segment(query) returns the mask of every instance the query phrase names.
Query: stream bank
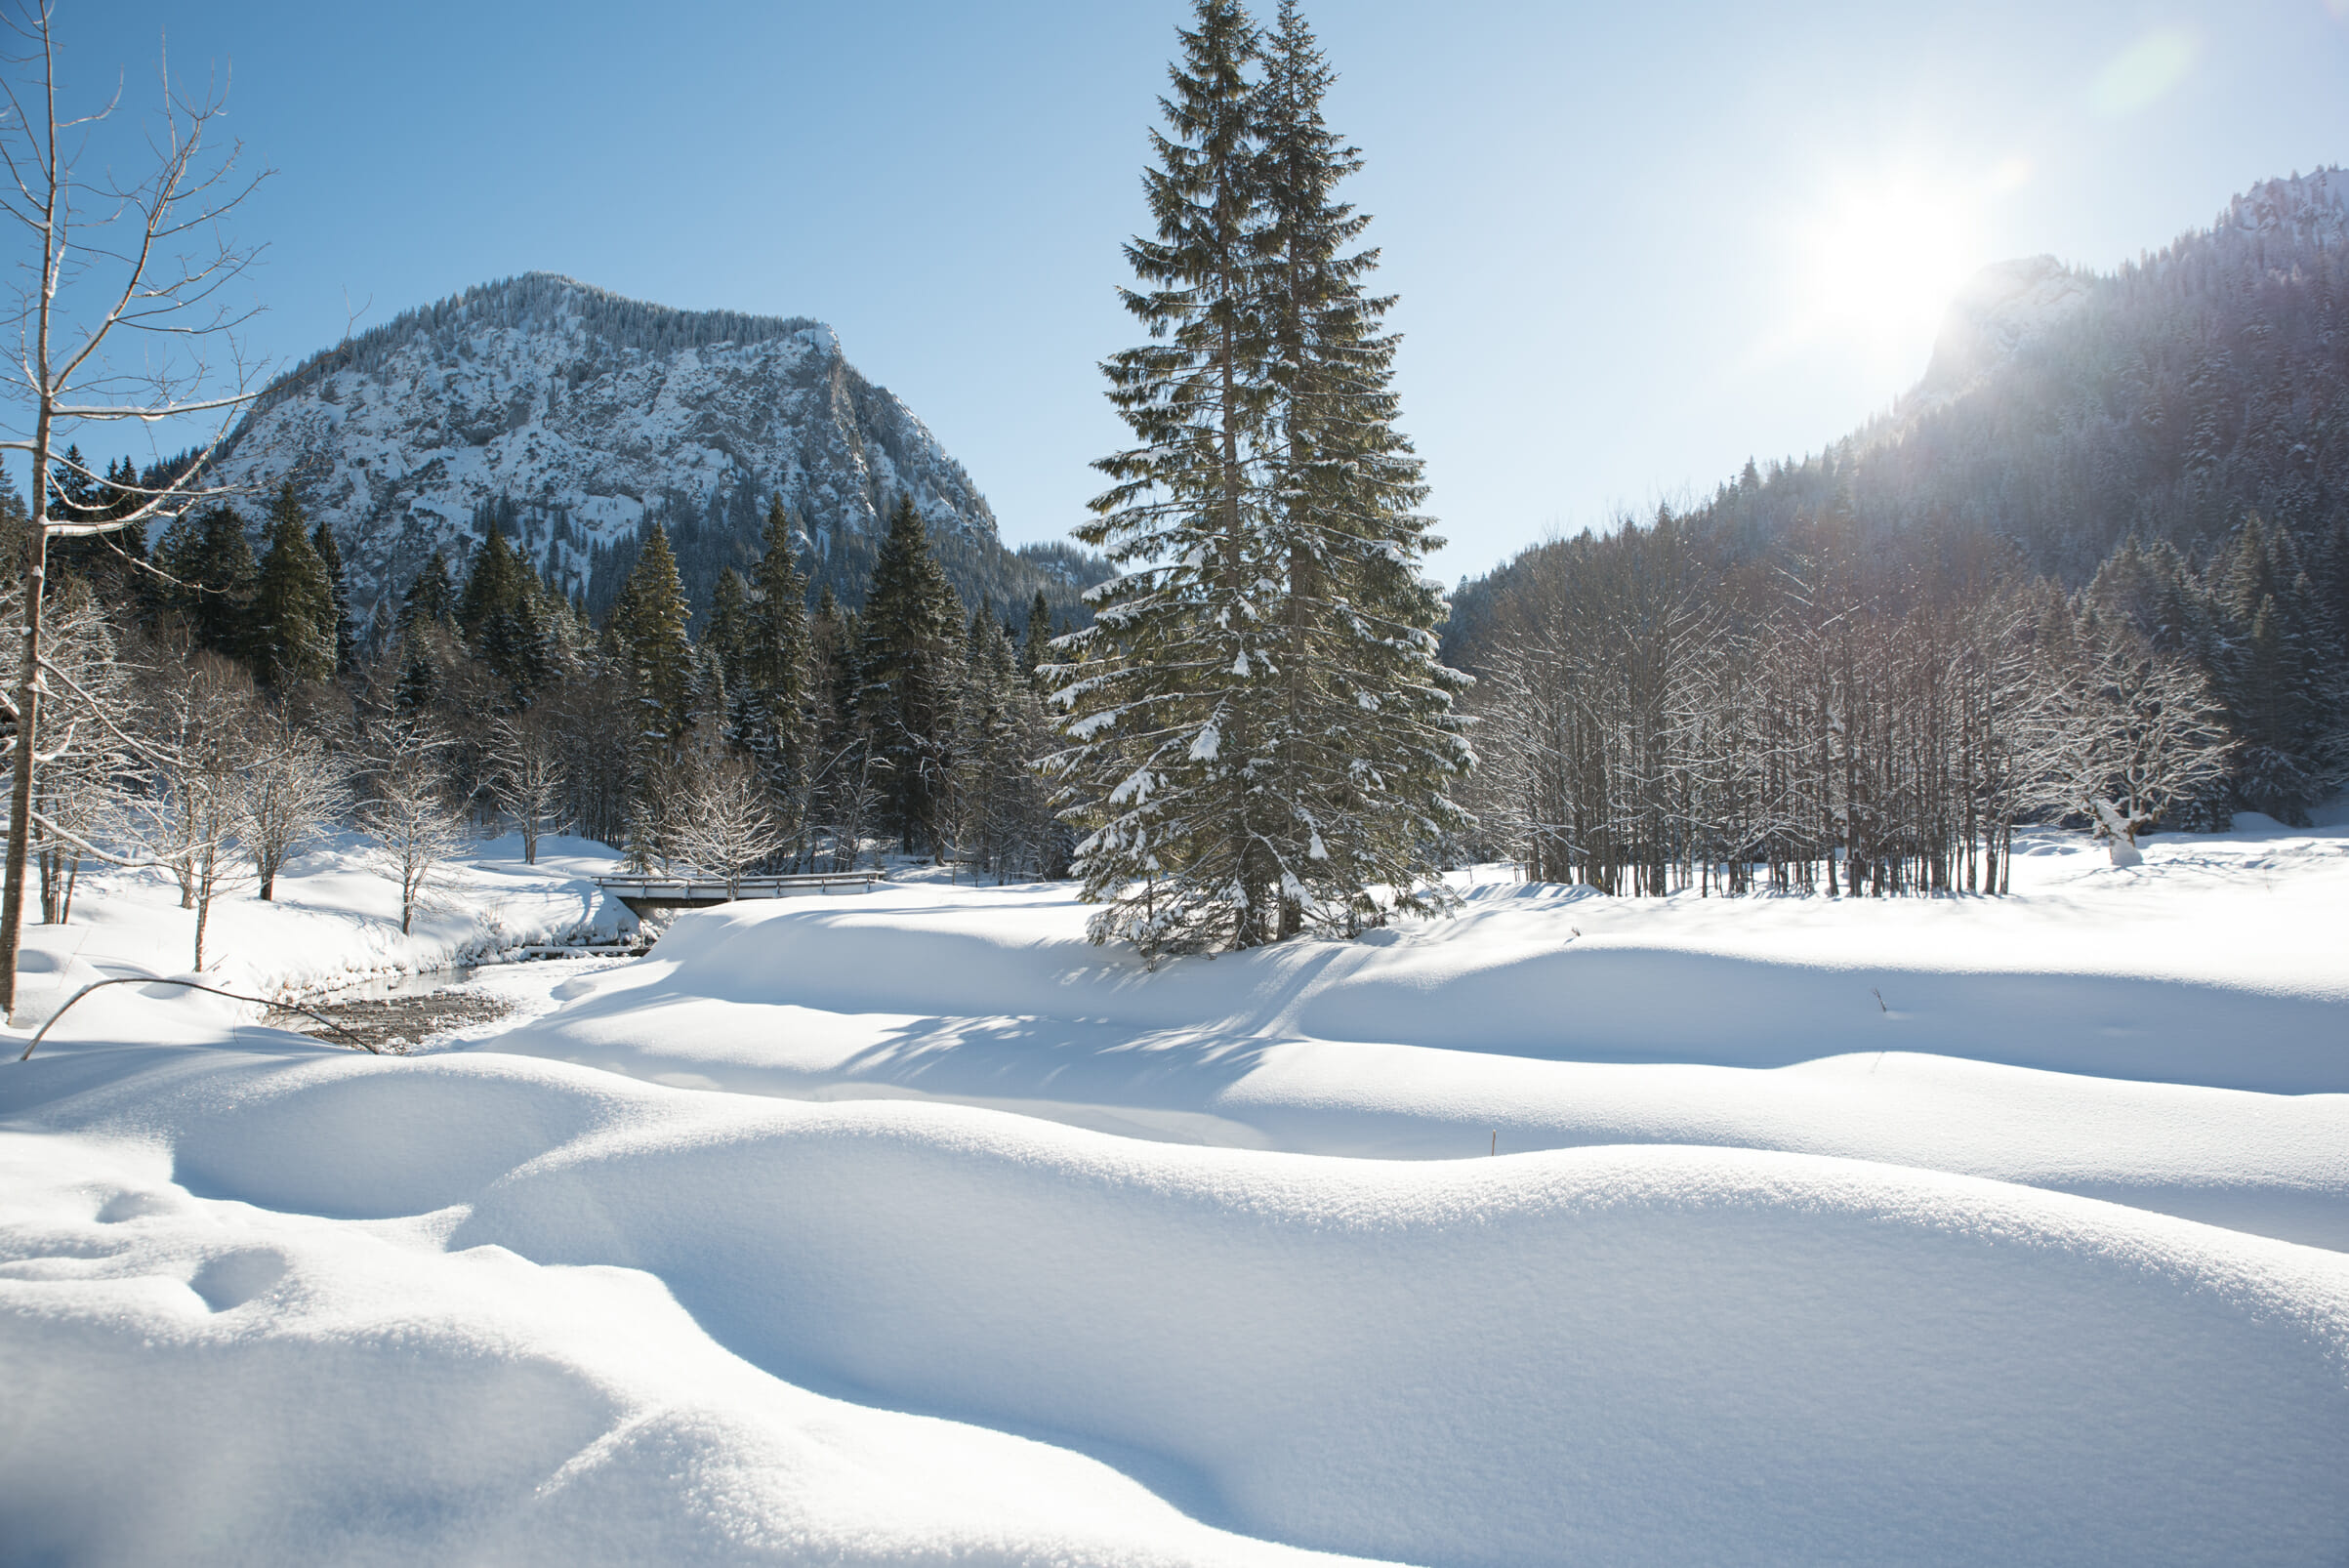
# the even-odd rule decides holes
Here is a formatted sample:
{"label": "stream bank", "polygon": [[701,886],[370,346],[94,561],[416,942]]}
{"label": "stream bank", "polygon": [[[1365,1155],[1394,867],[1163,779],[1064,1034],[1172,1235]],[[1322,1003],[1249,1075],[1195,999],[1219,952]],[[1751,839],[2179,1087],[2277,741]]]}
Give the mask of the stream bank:
{"label": "stream bank", "polygon": [[554,1008],[553,990],[570,978],[630,961],[625,955],[590,954],[520,962],[468,966],[370,981],[302,1003],[307,1013],[275,1009],[265,1019],[270,1024],[331,1039],[340,1038],[317,1022],[322,1017],[385,1054],[404,1054],[474,1043],[498,1031],[489,1026],[538,1015]]}

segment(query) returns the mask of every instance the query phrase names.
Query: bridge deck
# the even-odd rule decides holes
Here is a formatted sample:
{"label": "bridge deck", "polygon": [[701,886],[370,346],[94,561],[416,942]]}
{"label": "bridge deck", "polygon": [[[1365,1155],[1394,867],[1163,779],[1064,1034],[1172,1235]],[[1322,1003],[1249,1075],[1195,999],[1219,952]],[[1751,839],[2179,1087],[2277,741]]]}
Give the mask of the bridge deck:
{"label": "bridge deck", "polygon": [[595,878],[596,886],[617,896],[639,916],[648,910],[703,907],[742,899],[761,899],[810,894],[828,895],[836,889],[869,891],[884,876],[877,870],[855,872],[738,878],[730,887],[724,878],[617,875]]}

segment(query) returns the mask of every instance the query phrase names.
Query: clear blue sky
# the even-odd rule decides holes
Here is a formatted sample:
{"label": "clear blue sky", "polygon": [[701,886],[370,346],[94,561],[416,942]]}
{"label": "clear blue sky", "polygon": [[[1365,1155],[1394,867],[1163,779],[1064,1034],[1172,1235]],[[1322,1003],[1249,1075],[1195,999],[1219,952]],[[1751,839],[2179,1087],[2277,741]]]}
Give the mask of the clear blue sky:
{"label": "clear blue sky", "polygon": [[[1350,193],[1371,214],[1406,344],[1398,368],[1406,427],[1427,461],[1447,578],[1481,570],[1538,538],[1707,490],[1747,458],[1812,451],[1882,407],[1920,372],[1947,288],[1974,265],[2040,251],[2103,269],[2211,220],[2229,196],[2261,179],[2349,158],[2349,0],[2154,4],[1567,5],[1540,0],[1320,0],[1307,10],[1341,76],[1327,109],[1369,159]],[[149,71],[162,29],[181,69],[233,66],[232,129],[276,173],[242,216],[243,234],[268,243],[253,346],[289,363],[342,335],[346,294],[369,324],[483,280],[543,268],[660,304],[816,316],[835,325],[853,363],[905,398],[972,473],[1012,542],[1063,536],[1097,486],[1087,463],[1122,442],[1094,364],[1135,337],[1116,300],[1121,241],[1143,221],[1138,183],[1179,3],[569,4],[62,3],[68,76],[97,88]]]}

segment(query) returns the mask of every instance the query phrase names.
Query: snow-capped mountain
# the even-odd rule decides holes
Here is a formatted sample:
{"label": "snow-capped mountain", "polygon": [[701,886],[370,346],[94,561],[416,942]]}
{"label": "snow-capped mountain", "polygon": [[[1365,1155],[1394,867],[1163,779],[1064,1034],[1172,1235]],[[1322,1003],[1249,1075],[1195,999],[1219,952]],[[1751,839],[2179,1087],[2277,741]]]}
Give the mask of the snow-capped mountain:
{"label": "snow-capped mountain", "polygon": [[435,547],[460,561],[493,517],[561,590],[607,600],[648,516],[701,538],[708,579],[723,564],[752,557],[768,498],[780,494],[801,520],[817,570],[845,555],[866,557],[898,496],[911,494],[942,547],[968,558],[1002,557],[994,516],[968,475],[903,402],[850,366],[833,330],[811,319],[680,311],[629,300],[553,273],[536,272],[477,288],[401,316],[309,360],[263,398],[214,465],[219,478],[266,494],[290,475],[311,516],[333,523],[350,568],[355,608],[369,616],[397,595]]}
{"label": "snow-capped mountain", "polygon": [[2096,281],[2093,276],[2068,268],[2049,255],[1996,264],[1979,270],[1953,301],[1924,374],[1912,398],[1944,398],[1961,392],[2084,304]]}
{"label": "snow-capped mountain", "polygon": [[2265,183],[2233,199],[2216,224],[2215,233],[2271,237],[2320,250],[2335,249],[2349,242],[2349,170],[2332,167]]}

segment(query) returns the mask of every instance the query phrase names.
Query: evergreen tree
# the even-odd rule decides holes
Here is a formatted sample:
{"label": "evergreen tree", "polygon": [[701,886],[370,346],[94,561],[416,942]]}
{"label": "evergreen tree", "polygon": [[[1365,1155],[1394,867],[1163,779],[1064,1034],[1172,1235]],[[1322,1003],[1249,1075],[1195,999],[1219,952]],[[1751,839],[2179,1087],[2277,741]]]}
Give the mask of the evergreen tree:
{"label": "evergreen tree", "polygon": [[753,594],[743,609],[731,726],[737,743],[754,758],[770,790],[796,819],[804,813],[810,774],[811,632],[806,606],[806,584],[794,559],[792,523],[779,498],[770,504]]}
{"label": "evergreen tree", "polygon": [[51,516],[62,522],[103,520],[109,513],[110,490],[89,467],[76,444],[70,444],[51,470]]}
{"label": "evergreen tree", "polygon": [[1127,247],[1147,291],[1125,296],[1155,341],[1110,360],[1111,396],[1140,444],[1098,465],[1115,482],[1079,537],[1106,547],[1125,574],[1095,592],[1096,626],[1079,636],[1057,691],[1073,745],[1053,760],[1073,819],[1091,831],[1076,850],[1095,940],[1126,936],[1147,951],[1257,944],[1314,927],[1350,932],[1384,916],[1370,888],[1384,885],[1403,908],[1441,901],[1428,877],[1437,841],[1463,823],[1447,791],[1472,763],[1451,708],[1465,680],[1441,667],[1434,631],[1447,607],[1417,568],[1427,551],[1420,464],[1394,426],[1393,339],[1380,324],[1390,302],[1363,293],[1377,253],[1347,251],[1368,222],[1334,194],[1360,159],[1326,128],[1319,105],[1332,76],[1294,4],[1267,41],[1225,0],[1201,0],[1164,108],[1173,134],[1156,139],[1161,166],[1145,178],[1159,235]]}
{"label": "evergreen tree", "polygon": [[402,645],[398,673],[393,689],[393,709],[402,718],[415,718],[429,711],[440,695],[444,682],[431,651],[429,622],[412,627]]}
{"label": "evergreen tree", "polygon": [[[98,602],[124,609],[151,610],[159,600],[154,580],[136,565],[148,557],[145,523],[137,521],[103,534],[54,539],[49,548],[50,580],[54,592],[74,580],[88,584]],[[56,470],[52,516],[64,519],[111,519],[135,511],[142,501],[140,473],[126,456],[107,469],[102,481],[91,478],[76,448],[71,446]]]}
{"label": "evergreen tree", "polygon": [[331,679],[336,669],[336,609],[332,584],[311,541],[304,513],[291,481],[285,481],[273,499],[268,525],[268,545],[257,576],[248,644],[257,681],[266,685],[285,685]]}
{"label": "evergreen tree", "polygon": [[633,682],[643,718],[643,734],[675,749],[693,728],[697,662],[688,632],[690,613],[665,528],[656,521],[646,533],[639,557],[610,621],[617,652]]}
{"label": "evergreen tree", "polygon": [[1072,820],[1090,831],[1077,849],[1084,898],[1105,905],[1088,926],[1092,939],[1129,938],[1144,949],[1256,945],[1274,934],[1277,872],[1259,781],[1274,760],[1264,753],[1272,630],[1253,461],[1269,392],[1257,284],[1262,233],[1255,128],[1256,93],[1245,73],[1258,54],[1258,34],[1233,0],[1199,0],[1161,105],[1169,131],[1152,135],[1158,165],[1144,179],[1157,237],[1133,239],[1126,254],[1144,288],[1121,293],[1153,341],[1108,359],[1109,395],[1138,443],[1094,465],[1113,481],[1077,536],[1103,547],[1124,574],[1093,591],[1096,624],[1081,636],[1082,671],[1057,689],[1073,746],[1053,760]]}
{"label": "evergreen tree", "polygon": [[1050,644],[1053,636],[1050,608],[1043,591],[1038,589],[1031,603],[1020,646],[1019,663],[1022,675],[1032,681],[1036,680],[1039,667],[1053,662]]}
{"label": "evergreen tree", "polygon": [[923,519],[909,495],[900,498],[876,561],[863,616],[857,706],[868,723],[886,775],[883,787],[886,816],[908,853],[934,846],[939,795],[944,786],[964,644],[962,605],[929,545]]}
{"label": "evergreen tree", "polygon": [[336,536],[330,524],[322,518],[313,532],[311,542],[331,589],[335,615],[336,672],[347,675],[352,670],[355,645],[355,629],[350,613],[349,582]]}
{"label": "evergreen tree", "polygon": [[1370,221],[1334,193],[1362,159],[1325,126],[1320,103],[1333,76],[1294,0],[1283,0],[1258,97],[1265,231],[1262,303],[1272,349],[1263,519],[1268,562],[1284,576],[1276,662],[1281,700],[1265,748],[1275,763],[1260,786],[1278,805],[1268,828],[1282,882],[1279,935],[1295,934],[1308,918],[1351,931],[1362,918],[1378,918],[1365,889],[1385,885],[1408,906],[1420,902],[1435,842],[1463,823],[1447,792],[1472,763],[1452,706],[1466,682],[1438,661],[1436,633],[1448,606],[1417,569],[1434,541],[1416,510],[1425,494],[1419,461],[1394,426],[1398,403],[1389,384],[1397,339],[1380,328],[1392,297],[1367,297],[1362,285],[1378,262],[1375,249],[1345,253]]}
{"label": "evergreen tree", "polygon": [[748,637],[750,608],[747,587],[740,573],[731,566],[722,569],[713,590],[706,647],[717,661],[729,686],[738,684]]}
{"label": "evergreen tree", "polygon": [[524,707],[548,678],[550,631],[541,589],[525,559],[512,549],[501,530],[493,526],[476,550],[466,585],[455,608],[457,626],[475,654],[505,685],[512,703]]}
{"label": "evergreen tree", "polygon": [[436,546],[403,595],[400,620],[404,629],[422,622],[454,623],[457,598],[451,583],[447,560],[442,551]]}
{"label": "evergreen tree", "polygon": [[231,508],[221,504],[180,520],[167,533],[158,552],[158,566],[174,580],[166,601],[185,620],[198,646],[210,651],[236,658],[248,655],[251,606],[258,572],[242,517]]}

